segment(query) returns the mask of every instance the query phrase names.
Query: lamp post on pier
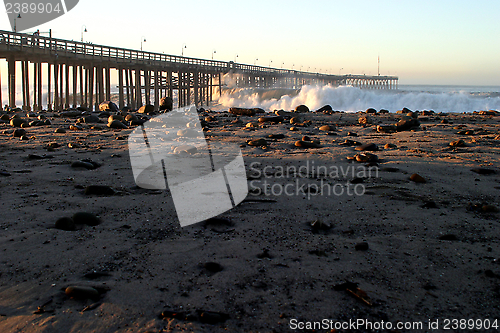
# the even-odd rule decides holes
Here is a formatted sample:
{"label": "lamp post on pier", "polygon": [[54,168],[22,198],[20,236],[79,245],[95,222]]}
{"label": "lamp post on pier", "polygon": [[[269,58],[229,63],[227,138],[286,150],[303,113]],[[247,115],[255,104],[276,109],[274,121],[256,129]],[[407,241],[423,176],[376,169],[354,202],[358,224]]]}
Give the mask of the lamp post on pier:
{"label": "lamp post on pier", "polygon": [[184,53],[184,49],[188,47],[187,46],[186,44],[183,44],[181,54],[181,56],[185,56],[182,54]]}
{"label": "lamp post on pier", "polygon": [[143,51],[143,42],[146,42],[146,38],[143,36],[141,36],[141,51]]}
{"label": "lamp post on pier", "polygon": [[86,25],[82,25],[81,36],[81,41],[83,44],[84,40],[84,32],[88,32],[87,31]]}
{"label": "lamp post on pier", "polygon": [[14,18],[14,32],[17,33],[17,25],[16,20],[22,18],[20,14],[18,14],[18,16]]}

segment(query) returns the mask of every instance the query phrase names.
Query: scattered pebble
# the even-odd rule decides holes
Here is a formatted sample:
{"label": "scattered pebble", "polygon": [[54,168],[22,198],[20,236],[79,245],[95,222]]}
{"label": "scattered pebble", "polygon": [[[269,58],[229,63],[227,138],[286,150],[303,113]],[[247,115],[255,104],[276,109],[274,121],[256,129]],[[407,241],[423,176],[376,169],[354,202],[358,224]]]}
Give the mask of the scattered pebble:
{"label": "scattered pebble", "polygon": [[284,121],[284,118],[281,116],[268,116],[264,117],[261,117],[257,120],[261,123],[268,122],[275,123],[279,123]]}
{"label": "scattered pebble", "polygon": [[417,183],[426,183],[426,179],[421,176],[420,175],[415,173],[410,176],[410,180],[411,180]]}
{"label": "scattered pebble", "polygon": [[321,148],[321,146],[318,141],[307,141],[299,140],[295,142],[295,146],[297,147],[304,148]]}
{"label": "scattered pebble", "polygon": [[228,318],[229,320],[229,315],[224,313],[210,311],[206,311],[198,310],[199,318],[200,322],[209,324],[213,325],[225,322]]}
{"label": "scattered pebble", "polygon": [[372,122],[372,120],[370,116],[366,115],[361,117],[358,119],[359,124],[365,125],[373,123]]}
{"label": "scattered pebble", "polygon": [[458,239],[456,235],[452,234],[446,234],[441,236],[440,235],[439,240],[454,241],[457,241]]}
{"label": "scattered pebble", "polygon": [[388,172],[397,172],[401,170],[395,167],[384,167],[380,170]]}
{"label": "scattered pebble", "polygon": [[363,145],[360,142],[351,140],[350,139],[346,139],[344,142],[340,143],[340,145],[345,146],[358,146]]}
{"label": "scattered pebble", "polygon": [[110,122],[109,122],[107,126],[110,128],[117,129],[125,129],[129,128],[122,122],[118,120],[114,120]]}
{"label": "scattered pebble", "polygon": [[431,201],[427,201],[420,207],[423,208],[431,209],[435,209],[439,208],[436,203],[437,202]]}
{"label": "scattered pebble", "polygon": [[394,125],[377,125],[377,132],[382,133],[393,133],[397,131],[397,127]]}
{"label": "scattered pebble", "polygon": [[72,218],[75,224],[85,224],[91,226],[95,226],[99,225],[101,221],[98,217],[91,213],[85,212],[79,212],[74,214]]}
{"label": "scattered pebble", "polygon": [[336,127],[331,125],[322,125],[324,126],[320,126],[319,129],[321,131],[335,131],[336,129]]}
{"label": "scattered pebble", "polygon": [[378,151],[379,149],[377,145],[373,143],[366,143],[368,144],[363,144],[359,146],[356,147],[355,150],[360,151]]}
{"label": "scattered pebble", "polygon": [[174,318],[178,320],[185,320],[187,316],[186,312],[182,311],[178,311],[170,309],[164,309],[161,314],[160,317],[163,318]]}
{"label": "scattered pebble", "polygon": [[242,116],[253,116],[256,114],[256,110],[254,109],[242,108],[236,107],[233,107],[229,108],[229,113]]}
{"label": "scattered pebble", "polygon": [[95,169],[101,166],[100,164],[89,159],[83,159],[85,160],[77,161],[73,162],[71,165],[72,168],[83,168],[91,170]]}
{"label": "scattered pebble", "polygon": [[21,128],[14,130],[13,135],[15,137],[21,137],[25,136],[27,132],[26,131],[25,129]]}
{"label": "scattered pebble", "polygon": [[204,268],[208,271],[212,273],[216,273],[222,271],[223,269],[223,268],[219,263],[213,262],[208,262],[203,264],[203,268]]}
{"label": "scattered pebble", "polygon": [[296,107],[294,111],[297,112],[302,113],[306,113],[310,111],[310,109],[305,105],[300,105],[296,106]]}
{"label": "scattered pebble", "polygon": [[456,141],[451,142],[448,144],[452,147],[465,147],[467,146],[464,140],[458,140]]}
{"label": "scattered pebble", "polygon": [[72,149],[79,148],[82,146],[79,143],[75,142],[70,142],[69,144],[68,142],[68,147]]}
{"label": "scattered pebble", "polygon": [[175,147],[173,153],[176,154],[194,154],[197,152],[197,148],[195,146],[187,145],[183,145]]}
{"label": "scattered pebble", "polygon": [[197,137],[201,134],[198,131],[190,128],[188,128],[179,130],[178,129],[177,136],[182,137],[187,137],[192,138]]}
{"label": "scattered pebble", "polygon": [[115,194],[116,193],[111,187],[102,185],[90,185],[85,188],[85,192],[83,192],[87,195],[102,195],[111,196]]}
{"label": "scattered pebble", "polygon": [[76,161],[71,164],[72,169],[73,168],[84,168],[90,170],[96,169],[96,167],[93,163],[84,161]]}
{"label": "scattered pebble", "polygon": [[369,246],[367,242],[360,242],[355,245],[355,250],[358,251],[367,251],[369,248]]}
{"label": "scattered pebble", "polygon": [[74,231],[75,229],[75,224],[72,218],[66,217],[62,217],[57,220],[55,224],[55,228],[66,231]]}
{"label": "scattered pebble", "polygon": [[10,125],[13,127],[22,127],[23,124],[27,124],[26,120],[25,120],[21,118],[13,118],[12,120],[11,118]]}
{"label": "scattered pebble", "polygon": [[249,146],[267,146],[268,144],[266,140],[262,138],[260,139],[246,141]]}
{"label": "scattered pebble", "polygon": [[472,168],[471,171],[482,175],[486,175],[495,174],[496,172],[496,171],[492,169],[477,167],[479,168]]}
{"label": "scattered pebble", "polygon": [[485,204],[487,205],[483,205],[481,208],[483,212],[492,213],[500,212],[499,211],[499,210],[496,206],[489,204]]}
{"label": "scattered pebble", "polygon": [[378,160],[379,160],[377,155],[369,153],[359,153],[354,156],[354,159],[358,162],[363,163],[378,162]]}
{"label": "scattered pebble", "polygon": [[125,118],[125,121],[127,121],[131,122],[139,120],[138,117],[132,114],[127,114]]}
{"label": "scattered pebble", "polygon": [[327,222],[325,222],[320,220],[316,220],[312,222],[311,221],[311,226],[313,229],[314,230],[328,230],[333,226]]}
{"label": "scattered pebble", "polygon": [[267,137],[269,138],[274,139],[282,139],[286,137],[284,134],[271,134]]}
{"label": "scattered pebble", "polygon": [[81,286],[70,286],[65,289],[65,294],[70,297],[73,298],[85,300],[86,299],[97,300],[101,297],[100,296],[99,292],[95,289],[91,287]]}

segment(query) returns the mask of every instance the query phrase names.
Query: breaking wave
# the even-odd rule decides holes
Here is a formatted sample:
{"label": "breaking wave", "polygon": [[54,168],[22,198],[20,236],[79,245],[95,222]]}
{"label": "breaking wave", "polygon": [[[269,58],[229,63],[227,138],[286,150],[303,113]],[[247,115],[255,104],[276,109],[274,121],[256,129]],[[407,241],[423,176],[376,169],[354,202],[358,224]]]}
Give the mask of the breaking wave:
{"label": "breaking wave", "polygon": [[334,110],[350,112],[363,111],[368,108],[385,109],[394,112],[406,107],[412,110],[433,110],[437,112],[469,112],[483,110],[500,110],[500,97],[498,93],[476,95],[465,91],[453,92],[429,92],[389,90],[367,90],[349,86],[334,87],[329,85],[319,86],[305,85],[299,90],[270,89],[265,93],[261,90],[249,88],[235,88],[225,90],[219,100],[219,104],[224,107],[259,107],[268,111],[279,110],[292,110],[298,105],[305,104],[313,111],[329,103]]}

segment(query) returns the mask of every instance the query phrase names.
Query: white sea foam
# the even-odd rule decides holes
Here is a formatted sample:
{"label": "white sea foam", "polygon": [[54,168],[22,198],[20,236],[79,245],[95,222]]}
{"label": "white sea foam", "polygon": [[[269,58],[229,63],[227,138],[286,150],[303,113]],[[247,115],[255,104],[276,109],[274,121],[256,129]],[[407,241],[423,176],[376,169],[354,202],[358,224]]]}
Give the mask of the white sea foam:
{"label": "white sea foam", "polygon": [[384,109],[394,112],[406,107],[412,110],[433,110],[437,112],[469,112],[477,110],[500,110],[500,97],[487,95],[475,96],[467,92],[450,92],[444,93],[386,90],[367,90],[349,86],[334,87],[329,85],[323,86],[313,86],[307,85],[302,87],[297,94],[281,96],[281,98],[261,99],[261,94],[250,88],[246,89],[233,89],[230,93],[222,95],[218,102],[225,107],[260,107],[269,111],[277,109],[290,110],[301,104],[305,104],[312,110],[317,109],[327,104],[331,105],[334,110],[354,112],[369,108]]}
{"label": "white sea foam", "polygon": [[[328,104],[335,110],[354,112],[374,108],[378,110],[385,109],[394,112],[406,107],[412,110],[433,110],[437,112],[470,112],[478,110],[500,110],[500,94],[497,87],[488,87],[487,91],[482,91],[477,87],[470,87],[466,89],[445,87],[431,87],[436,91],[426,91],[426,86],[420,87],[412,86],[408,89],[402,88],[398,90],[370,90],[347,86],[334,87],[330,86],[314,86],[306,85],[297,90],[278,88],[269,90],[248,88],[240,88],[226,89],[217,102],[221,105],[215,109],[223,110],[233,106],[244,107],[259,107],[269,111],[282,109],[287,110],[293,110],[297,105],[306,104],[312,111]],[[20,86],[16,92],[16,105],[22,105],[22,91]],[[6,88],[3,92],[3,105],[7,103],[8,93]],[[43,100],[45,105],[47,98],[44,86]],[[33,92],[29,98],[33,103]]]}

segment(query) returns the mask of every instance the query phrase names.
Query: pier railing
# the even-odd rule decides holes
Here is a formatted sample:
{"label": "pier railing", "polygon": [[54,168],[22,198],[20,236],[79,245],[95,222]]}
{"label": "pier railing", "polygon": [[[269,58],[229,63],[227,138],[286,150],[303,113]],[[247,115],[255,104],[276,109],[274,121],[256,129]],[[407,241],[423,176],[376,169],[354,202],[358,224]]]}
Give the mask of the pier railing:
{"label": "pier railing", "polygon": [[[223,72],[228,72],[232,70],[236,72],[266,74],[266,73],[278,76],[299,77],[312,77],[340,81],[346,81],[360,79],[367,79],[366,75],[337,75],[268,67],[236,63],[232,61],[228,62],[215,60],[210,60],[137,50],[107,46],[40,36],[31,35],[0,30],[0,56],[3,50],[10,51],[18,51],[28,54],[39,55],[43,54],[55,56],[62,58],[87,59],[120,63],[125,62],[137,62],[142,63],[146,62],[165,63],[169,65],[188,66],[203,68]],[[397,77],[391,76],[379,76],[370,78],[376,78],[382,80],[397,80]]]}
{"label": "pier railing", "polygon": [[[99,103],[111,99],[112,81],[117,82],[119,94],[119,106],[129,105],[133,108],[137,108],[144,104],[153,103],[156,107],[163,96],[176,97],[180,107],[193,102],[197,105],[209,105],[213,97],[219,96],[226,83],[225,74],[230,74],[230,80],[236,87],[269,88],[278,87],[298,89],[304,85],[349,85],[370,89],[397,89],[398,78],[393,76],[335,75],[253,65],[164,54],[60,39],[49,37],[0,30],[0,59],[7,59],[8,105],[16,106],[16,74],[20,62],[22,89],[22,108],[40,110],[44,104],[49,109],[53,108],[61,109],[79,105],[97,108]],[[3,102],[1,88],[0,90],[0,102]],[[117,75],[116,80],[112,79],[111,74]]]}

